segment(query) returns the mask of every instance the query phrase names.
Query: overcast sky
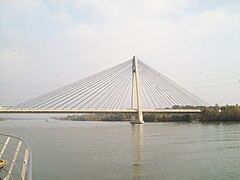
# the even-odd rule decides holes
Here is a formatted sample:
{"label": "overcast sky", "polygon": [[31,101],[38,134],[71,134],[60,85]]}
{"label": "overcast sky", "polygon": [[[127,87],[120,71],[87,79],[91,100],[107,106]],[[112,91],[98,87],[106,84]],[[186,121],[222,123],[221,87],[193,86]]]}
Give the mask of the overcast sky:
{"label": "overcast sky", "polygon": [[117,1],[111,0],[0,0],[0,106],[14,105],[54,89],[83,78],[130,59],[135,55],[146,63],[211,104],[217,103],[221,105],[230,104],[240,104],[240,0],[121,0]]}

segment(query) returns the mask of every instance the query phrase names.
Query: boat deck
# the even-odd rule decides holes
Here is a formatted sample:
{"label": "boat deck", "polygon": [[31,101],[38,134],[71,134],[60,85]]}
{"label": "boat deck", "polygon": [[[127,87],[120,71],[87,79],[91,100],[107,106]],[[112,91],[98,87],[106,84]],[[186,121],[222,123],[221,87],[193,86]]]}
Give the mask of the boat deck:
{"label": "boat deck", "polygon": [[2,134],[0,134],[0,180],[32,180],[32,159],[31,150],[28,144],[21,138],[14,136]]}

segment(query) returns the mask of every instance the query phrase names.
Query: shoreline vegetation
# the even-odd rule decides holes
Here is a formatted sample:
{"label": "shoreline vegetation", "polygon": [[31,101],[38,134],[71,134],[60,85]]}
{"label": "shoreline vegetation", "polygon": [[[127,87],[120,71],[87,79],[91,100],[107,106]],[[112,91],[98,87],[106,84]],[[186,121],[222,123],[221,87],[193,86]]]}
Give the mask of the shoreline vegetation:
{"label": "shoreline vegetation", "polygon": [[[145,113],[144,116],[144,121],[147,122],[240,122],[240,106],[237,105],[233,106],[220,106],[216,104],[215,106],[205,107],[201,106],[197,107],[187,106],[174,106],[171,108],[176,109],[200,109],[202,112],[198,114],[184,114],[156,113]],[[131,115],[130,114],[118,113],[106,113],[102,114],[98,113],[90,113],[92,114],[70,115],[69,115],[65,117],[61,117],[53,118],[57,120],[80,121],[130,121],[131,117]]]}

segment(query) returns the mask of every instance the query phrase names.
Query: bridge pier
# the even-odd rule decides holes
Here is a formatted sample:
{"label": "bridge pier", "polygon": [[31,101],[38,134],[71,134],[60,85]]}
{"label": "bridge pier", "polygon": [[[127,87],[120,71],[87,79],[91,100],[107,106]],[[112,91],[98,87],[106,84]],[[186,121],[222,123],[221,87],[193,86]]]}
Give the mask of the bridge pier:
{"label": "bridge pier", "polygon": [[143,114],[141,111],[140,113],[138,112],[137,114],[135,113],[131,115],[131,119],[130,123],[133,124],[144,124],[143,115]]}
{"label": "bridge pier", "polygon": [[[137,110],[138,110],[137,114],[132,114],[131,120],[130,123],[133,124],[144,124],[143,117],[142,108],[140,92],[140,86],[138,70],[138,61],[136,57],[137,56],[133,56],[132,65],[132,100],[131,109],[135,109],[135,105],[137,104]],[[136,98],[136,103],[135,100],[135,96]]]}

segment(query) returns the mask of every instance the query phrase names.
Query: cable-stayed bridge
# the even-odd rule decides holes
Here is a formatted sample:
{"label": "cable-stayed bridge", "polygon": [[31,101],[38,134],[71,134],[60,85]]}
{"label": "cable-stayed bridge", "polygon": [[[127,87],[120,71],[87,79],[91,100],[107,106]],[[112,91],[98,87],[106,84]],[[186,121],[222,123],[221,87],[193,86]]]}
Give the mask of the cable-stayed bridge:
{"label": "cable-stayed bridge", "polygon": [[174,82],[165,76],[138,59],[134,56],[132,59],[113,67],[81,80],[68,85],[17,105],[10,109],[0,110],[0,113],[132,113],[132,118],[131,123],[144,123],[143,118],[143,113],[199,113],[200,109],[172,109],[173,106],[203,106],[208,105],[206,102]]}

